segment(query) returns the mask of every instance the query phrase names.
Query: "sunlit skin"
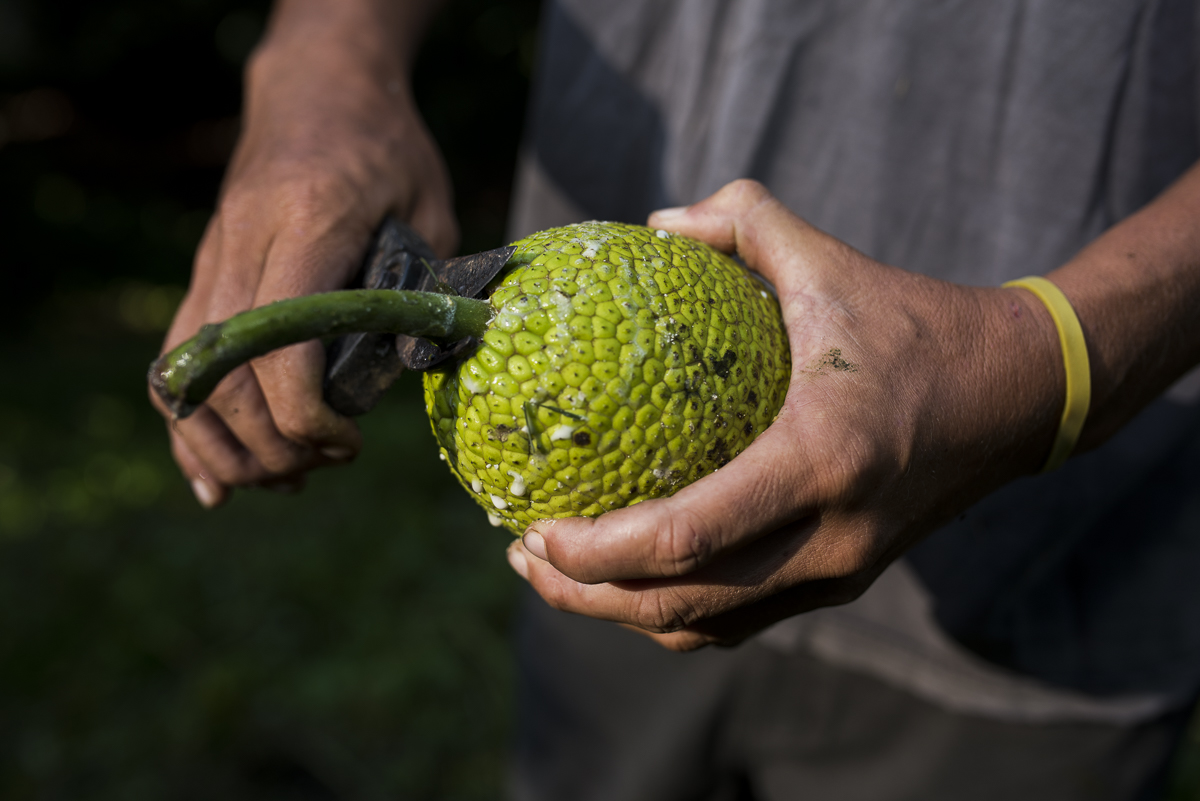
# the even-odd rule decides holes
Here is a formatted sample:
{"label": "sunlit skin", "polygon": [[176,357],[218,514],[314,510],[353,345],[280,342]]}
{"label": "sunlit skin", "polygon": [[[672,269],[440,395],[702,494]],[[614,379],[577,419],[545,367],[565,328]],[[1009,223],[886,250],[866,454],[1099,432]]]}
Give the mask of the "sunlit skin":
{"label": "sunlit skin", "polygon": [[[656,212],[648,225],[692,236],[740,257],[778,287],[795,369],[777,422],[727,466],[675,495],[597,517],[536,524],[508,550],[512,565],[552,606],[630,625],[675,650],[734,643],[777,620],[813,608],[852,600],[903,550],[992,490],[1040,468],[1053,440],[1063,401],[1063,371],[1057,335],[1045,307],[1025,290],[952,285],[881,264],[805,223],[754,182],[739,180],[691,207]],[[455,232],[444,169],[410,101],[406,72],[417,34],[433,3],[292,1],[279,4],[268,37],[248,68],[246,126],[217,209],[197,257],[192,286],[167,339],[168,348],[208,323],[270,300],[339,287],[349,278],[370,231],[387,210],[406,218],[445,255],[454,249]],[[1078,451],[1101,444],[1200,358],[1200,170],[1193,168],[1152,204],[1117,226],[1049,276],[1073,303],[1084,329],[1092,365],[1092,407]],[[172,433],[175,458],[205,506],[221,503],[232,487],[259,484],[298,487],[307,469],[351,460],[359,447],[358,430],[320,401],[322,350],[312,342],[262,358],[228,378],[208,405]],[[822,359],[834,349],[856,370],[822,369]]]}
{"label": "sunlit skin", "polygon": [[[369,235],[387,212],[406,219],[444,257],[456,250],[458,233],[444,164],[413,104],[408,74],[418,39],[436,4],[350,1],[329,3],[287,0],[278,4],[266,35],[247,65],[244,127],[212,218],[197,252],[191,284],[163,345],[166,351],[193,335],[200,326],[279,299],[343,287],[357,269]],[[232,487],[262,485],[284,490],[300,489],[307,470],[352,461],[362,445],[356,425],[319,401],[324,350],[315,341],[274,352],[231,374],[198,413],[171,426],[172,453],[201,503],[209,508],[225,502]]]}
{"label": "sunlit skin", "polygon": [[[781,416],[747,451],[723,469],[674,495],[594,519],[536,523],[510,551],[512,565],[556,608],[633,625],[669,648],[685,650],[710,643],[733,643],[785,616],[854,598],[902,551],[994,488],[1041,468],[1056,430],[1065,388],[1057,335],[1045,307],[1024,290],[962,287],[882,265],[804,223],[753,182],[736,182],[696,206],[652,214],[650,225],[687,234],[737,253],[778,287],[792,346],[793,377]],[[1200,284],[1200,233],[1192,221],[1200,210],[1200,171],[1195,168],[1157,202],[1112,230],[1051,276],[1078,310],[1092,355],[1093,405],[1079,451],[1101,443],[1200,357],[1200,324],[1195,311]],[[811,369],[832,343],[858,368],[854,372]]]}

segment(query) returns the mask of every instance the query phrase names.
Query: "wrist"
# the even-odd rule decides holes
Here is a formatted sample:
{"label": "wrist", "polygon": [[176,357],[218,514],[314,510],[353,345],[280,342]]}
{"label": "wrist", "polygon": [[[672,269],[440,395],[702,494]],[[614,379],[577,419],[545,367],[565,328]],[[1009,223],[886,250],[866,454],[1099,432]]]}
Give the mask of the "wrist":
{"label": "wrist", "polygon": [[343,73],[370,76],[381,85],[399,84],[407,93],[411,67],[425,30],[439,2],[426,0],[398,3],[393,0],[342,0],[332,3],[321,0],[281,0],[273,13],[266,34],[248,64],[248,83],[261,73],[271,74],[276,68],[294,71],[308,64]]}
{"label": "wrist", "polygon": [[996,375],[989,385],[988,399],[1005,429],[1011,470],[1006,480],[1043,471],[1060,428],[1067,389],[1063,352],[1057,327],[1048,308],[1034,293],[1021,286],[986,290],[991,305],[988,347],[992,354],[992,369]]}
{"label": "wrist", "polygon": [[1005,283],[1003,288],[1022,288],[1034,295],[1047,310],[1054,323],[1060,346],[1064,372],[1065,395],[1063,409],[1053,445],[1042,472],[1051,472],[1064,464],[1076,447],[1089,410],[1091,394],[1091,379],[1087,344],[1078,318],[1070,301],[1054,283],[1043,277],[1030,276]]}
{"label": "wrist", "polygon": [[422,127],[411,91],[407,63],[391,35],[353,18],[331,14],[333,21],[327,26],[314,25],[315,20],[290,19],[276,26],[248,62],[245,76],[244,139],[251,145],[269,144],[265,151],[275,157],[353,151],[369,161],[386,161]]}
{"label": "wrist", "polygon": [[309,88],[319,90],[326,85],[351,90],[360,85],[409,94],[409,64],[397,50],[389,49],[385,42],[355,42],[352,37],[337,30],[323,30],[306,36],[303,30],[292,29],[281,35],[271,35],[262,41],[246,62],[245,81],[248,100],[257,88],[274,86],[301,78]]}

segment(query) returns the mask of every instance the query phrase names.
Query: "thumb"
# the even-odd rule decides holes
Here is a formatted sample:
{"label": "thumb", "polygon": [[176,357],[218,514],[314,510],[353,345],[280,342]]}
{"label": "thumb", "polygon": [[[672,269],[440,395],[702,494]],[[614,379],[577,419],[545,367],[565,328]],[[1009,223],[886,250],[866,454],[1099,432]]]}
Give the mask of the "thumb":
{"label": "thumb", "polygon": [[782,291],[789,277],[797,274],[797,268],[818,257],[820,252],[838,243],[794,214],[757,181],[742,179],[727,184],[711,196],[691,206],[655,211],[649,216],[648,225],[695,238],[728,253],[736,252],[750,268],[759,273]]}
{"label": "thumb", "polygon": [[810,494],[815,482],[802,443],[791,430],[792,421],[783,414],[745,450],[724,467],[668,497],[647,501],[590,518],[581,517],[536,521],[526,532],[522,540],[528,551],[576,581],[589,584],[628,579],[669,578],[686,575],[780,527],[806,516],[811,510]]}

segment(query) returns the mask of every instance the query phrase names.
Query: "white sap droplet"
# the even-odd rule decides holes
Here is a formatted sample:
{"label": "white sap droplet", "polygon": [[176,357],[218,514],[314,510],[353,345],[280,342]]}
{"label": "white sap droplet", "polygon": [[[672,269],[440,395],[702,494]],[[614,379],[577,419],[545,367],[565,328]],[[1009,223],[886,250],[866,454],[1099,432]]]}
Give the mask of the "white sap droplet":
{"label": "white sap droplet", "polygon": [[585,259],[591,259],[595,258],[597,254],[597,250],[593,247],[589,247],[580,254]]}
{"label": "white sap droplet", "polygon": [[440,460],[444,462],[446,461],[446,457],[445,453],[439,452],[439,460]]}
{"label": "white sap droplet", "polygon": [[663,230],[656,230],[655,234],[658,238],[665,239],[669,238],[670,234]]}
{"label": "white sap droplet", "polygon": [[560,322],[564,322],[574,316],[570,297],[561,291],[557,291],[554,296],[555,310],[556,311]]}
{"label": "white sap droplet", "polygon": [[464,372],[461,378],[462,384],[473,394],[482,394],[486,392],[486,385],[481,384]]}
{"label": "white sap droplet", "polygon": [[514,478],[509,489],[510,494],[519,497],[524,497],[527,488],[524,477],[516,471],[509,471],[508,475]]}
{"label": "white sap droplet", "polygon": [[477,478],[473,478],[471,484],[472,490],[478,494],[482,493],[483,487],[481,480]]}
{"label": "white sap droplet", "polygon": [[508,508],[508,503],[503,499],[498,496],[493,494],[490,498],[495,508],[502,511]]}
{"label": "white sap droplet", "polygon": [[528,313],[522,314],[506,307],[504,311],[497,315],[495,322],[496,326],[503,330],[507,330],[519,326],[520,322],[524,320]]}
{"label": "white sap droplet", "polygon": [[557,426],[550,434],[550,440],[554,441],[569,440],[575,431],[576,426],[563,423]]}
{"label": "white sap droplet", "polygon": [[501,527],[503,524],[503,520],[498,516],[489,512],[487,515],[488,522],[494,527]]}

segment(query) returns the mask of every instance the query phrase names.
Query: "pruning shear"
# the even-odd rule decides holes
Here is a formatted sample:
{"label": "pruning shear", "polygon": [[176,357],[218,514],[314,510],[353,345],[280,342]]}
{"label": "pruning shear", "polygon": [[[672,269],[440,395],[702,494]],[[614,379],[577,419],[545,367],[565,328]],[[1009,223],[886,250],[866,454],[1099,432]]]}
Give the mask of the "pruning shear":
{"label": "pruning shear", "polygon": [[[382,222],[373,239],[360,271],[351,288],[415,290],[479,298],[515,252],[515,245],[441,261],[416,231],[391,215]],[[343,415],[358,416],[370,410],[405,369],[422,371],[430,369],[477,345],[473,337],[439,346],[420,338],[403,335],[371,333],[357,333],[339,337],[328,346],[323,396],[330,406]]]}

